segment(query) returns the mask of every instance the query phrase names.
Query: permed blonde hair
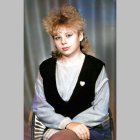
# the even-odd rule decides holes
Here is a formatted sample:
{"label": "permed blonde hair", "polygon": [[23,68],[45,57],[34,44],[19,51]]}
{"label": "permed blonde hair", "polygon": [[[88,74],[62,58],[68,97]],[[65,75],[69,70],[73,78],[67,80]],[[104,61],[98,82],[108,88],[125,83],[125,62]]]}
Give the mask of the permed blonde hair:
{"label": "permed blonde hair", "polygon": [[[80,14],[73,6],[69,5],[65,5],[60,8],[60,9],[52,11],[48,14],[48,16],[43,19],[43,25],[45,29],[52,37],[57,33],[57,29],[61,26],[63,26],[74,29],[78,31],[78,33],[82,32],[83,34],[83,40],[81,41],[80,48],[83,53],[87,53],[90,49],[88,40],[85,34],[85,21],[80,15]],[[59,53],[58,50],[52,52],[52,56],[57,58],[61,57],[60,51]]]}

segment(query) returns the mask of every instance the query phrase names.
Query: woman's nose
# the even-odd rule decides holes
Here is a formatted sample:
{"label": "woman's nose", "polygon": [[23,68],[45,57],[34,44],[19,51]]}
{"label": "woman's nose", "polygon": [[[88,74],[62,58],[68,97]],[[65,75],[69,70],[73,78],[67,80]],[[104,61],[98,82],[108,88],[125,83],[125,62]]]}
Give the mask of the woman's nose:
{"label": "woman's nose", "polygon": [[61,41],[62,44],[66,44],[67,43],[66,38],[62,38]]}

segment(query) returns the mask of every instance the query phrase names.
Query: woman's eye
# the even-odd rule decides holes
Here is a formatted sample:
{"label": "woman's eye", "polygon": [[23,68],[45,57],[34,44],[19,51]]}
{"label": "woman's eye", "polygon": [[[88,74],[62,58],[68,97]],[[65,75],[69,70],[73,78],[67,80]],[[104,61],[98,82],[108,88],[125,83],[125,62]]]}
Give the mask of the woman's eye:
{"label": "woman's eye", "polygon": [[57,36],[53,38],[56,40],[59,40],[61,38]]}
{"label": "woman's eye", "polygon": [[67,34],[66,37],[68,38],[72,36],[72,34]]}

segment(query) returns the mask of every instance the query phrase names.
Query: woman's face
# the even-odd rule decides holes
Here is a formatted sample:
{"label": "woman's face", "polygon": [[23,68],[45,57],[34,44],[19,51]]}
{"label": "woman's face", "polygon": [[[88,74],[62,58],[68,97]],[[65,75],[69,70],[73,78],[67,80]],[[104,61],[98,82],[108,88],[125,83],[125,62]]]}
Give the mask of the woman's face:
{"label": "woman's face", "polygon": [[81,52],[80,49],[80,40],[81,42],[83,38],[83,34],[82,32],[78,34],[78,32],[71,29],[72,28],[63,27],[59,27],[57,31],[57,33],[58,34],[54,35],[54,42],[57,49],[62,55],[63,56],[73,56]]}

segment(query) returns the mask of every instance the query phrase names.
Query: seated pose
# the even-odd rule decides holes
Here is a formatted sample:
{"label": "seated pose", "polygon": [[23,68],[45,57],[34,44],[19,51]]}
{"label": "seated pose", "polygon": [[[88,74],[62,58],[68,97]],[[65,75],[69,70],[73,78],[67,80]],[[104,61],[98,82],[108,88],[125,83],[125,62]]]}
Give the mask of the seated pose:
{"label": "seated pose", "polygon": [[109,97],[110,95],[108,79],[105,68],[105,64],[100,60],[96,58],[88,53],[90,49],[87,38],[85,34],[85,22],[78,12],[74,7],[69,5],[65,5],[58,10],[51,11],[47,17],[43,19],[43,25],[45,29],[51,36],[53,40],[55,48],[52,52],[52,57],[45,60],[40,64],[38,76],[35,85],[35,93],[32,107],[34,112],[38,118],[46,127],[45,131],[43,135],[43,140],[90,140],[111,140],[111,133],[109,119],[109,114],[108,110],[109,106]]}

